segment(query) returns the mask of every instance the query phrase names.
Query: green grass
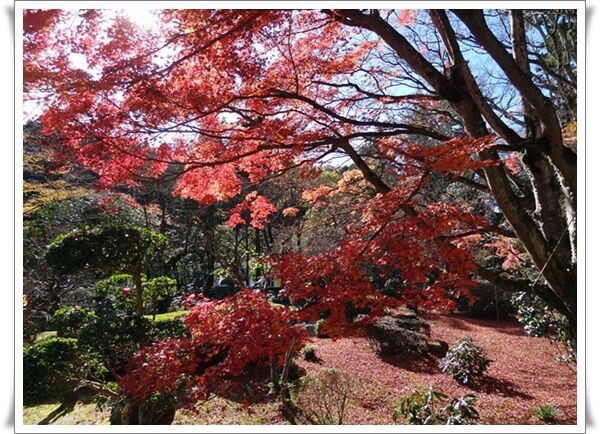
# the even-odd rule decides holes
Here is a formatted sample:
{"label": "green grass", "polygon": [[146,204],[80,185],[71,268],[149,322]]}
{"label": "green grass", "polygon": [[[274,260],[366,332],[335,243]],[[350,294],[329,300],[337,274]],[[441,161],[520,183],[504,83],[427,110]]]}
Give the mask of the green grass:
{"label": "green grass", "polygon": [[[91,402],[85,403],[80,402],[75,405],[73,410],[57,418],[50,423],[54,425],[70,425],[87,424],[92,425],[105,424],[109,424],[109,410],[102,411],[98,410],[96,404]],[[46,403],[33,406],[28,406],[23,408],[23,424],[28,425],[33,425],[38,424],[51,414],[52,412],[60,407],[60,403]]]}
{"label": "green grass", "polygon": [[[160,321],[168,321],[176,319],[181,317],[185,315],[190,311],[188,310],[184,310],[180,311],[177,311],[160,314],[156,314],[155,321],[159,322]],[[151,315],[143,315],[147,318],[152,320],[153,316]]]}
{"label": "green grass", "polygon": [[[251,411],[247,411],[242,404],[222,398],[216,397],[207,402],[199,403],[194,411],[177,410],[173,424],[178,425],[232,424],[246,424],[251,425],[281,423],[277,403],[264,403],[254,404]],[[73,410],[51,421],[51,425],[104,425],[109,424],[110,409],[106,409],[102,411],[92,402],[78,402]],[[46,418],[55,410],[59,408],[59,403],[46,403],[23,408],[23,424],[28,425],[37,425]]]}
{"label": "green grass", "polygon": [[44,332],[38,333],[35,339],[35,342],[37,342],[48,338],[57,336],[57,332],[55,331],[46,331]]}

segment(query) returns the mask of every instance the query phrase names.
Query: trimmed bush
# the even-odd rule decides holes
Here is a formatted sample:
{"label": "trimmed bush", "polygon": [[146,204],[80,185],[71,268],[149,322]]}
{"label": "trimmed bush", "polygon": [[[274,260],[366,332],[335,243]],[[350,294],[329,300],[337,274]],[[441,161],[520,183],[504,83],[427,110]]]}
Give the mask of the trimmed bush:
{"label": "trimmed bush", "polygon": [[55,312],[52,317],[52,327],[56,330],[59,337],[77,337],[78,331],[84,326],[94,319],[94,313],[92,310],[77,306],[69,306],[60,309]]}
{"label": "trimmed bush", "polygon": [[188,329],[184,322],[179,319],[173,319],[171,320],[155,321],[152,325],[152,334],[153,340],[164,340],[172,338],[176,338],[191,337]]}
{"label": "trimmed bush", "polygon": [[126,364],[135,352],[153,341],[153,324],[150,320],[130,310],[120,309],[107,299],[97,304],[94,319],[81,329],[78,335],[78,342],[80,347],[88,351],[97,353],[112,371],[121,374],[125,371]]}
{"label": "trimmed bush", "polygon": [[469,337],[465,337],[460,340],[453,346],[449,350],[446,355],[440,362],[440,366],[443,372],[449,374],[461,384],[469,385],[473,384],[482,378],[491,361],[487,358],[484,350],[480,347]]}
{"label": "trimmed bush", "polygon": [[404,353],[423,353],[428,350],[427,339],[427,335],[429,328],[428,324],[416,318],[396,318],[388,315],[381,318],[374,323],[367,326],[367,339],[372,349],[379,355],[394,355]]}
{"label": "trimmed bush", "polygon": [[23,378],[24,402],[28,404],[42,401],[49,398],[59,396],[70,391],[84,378],[101,380],[106,373],[106,369],[98,359],[78,347],[77,340],[72,338],[52,337],[37,342],[23,351]]}

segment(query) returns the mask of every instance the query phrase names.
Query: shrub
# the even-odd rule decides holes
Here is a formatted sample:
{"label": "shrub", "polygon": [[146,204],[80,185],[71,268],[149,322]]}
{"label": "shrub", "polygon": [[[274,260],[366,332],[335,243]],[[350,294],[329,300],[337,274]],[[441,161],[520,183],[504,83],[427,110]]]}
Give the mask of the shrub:
{"label": "shrub", "polygon": [[23,351],[23,373],[24,403],[34,403],[52,397],[59,396],[73,389],[81,379],[102,379],[106,373],[106,369],[98,359],[78,347],[77,340],[72,338],[52,337],[35,343]]}
{"label": "shrub", "polygon": [[306,376],[301,379],[293,390],[293,399],[300,413],[301,422],[316,425],[340,425],[344,423],[345,412],[351,398],[353,388],[355,384],[351,377],[341,372],[334,369],[324,369],[316,376]]}
{"label": "shrub", "polygon": [[[125,309],[135,309],[136,303],[136,295],[134,290],[135,284],[134,276],[123,273],[118,274],[114,274],[105,279],[98,281],[95,286],[95,290],[98,296],[111,299],[116,304]],[[143,273],[140,277],[142,284],[142,295],[144,310],[156,314],[160,303],[165,302],[175,294],[176,288],[176,281],[166,276],[161,276],[150,279]]]}
{"label": "shrub", "polygon": [[576,331],[572,329],[567,320],[564,316],[554,311],[544,304],[541,298],[533,294],[525,292],[514,294],[512,301],[517,311],[517,318],[524,326],[524,330],[528,335],[540,337],[545,336],[559,342],[564,348],[564,354],[558,357],[558,361],[565,362],[576,361]]}
{"label": "shrub", "polygon": [[144,298],[146,303],[151,305],[153,314],[158,312],[159,305],[161,302],[165,302],[173,296],[177,289],[176,280],[166,276],[159,276],[144,282],[143,287]]}
{"label": "shrub", "polygon": [[410,424],[417,425],[437,425],[441,424],[450,425],[460,425],[467,424],[474,420],[479,418],[478,413],[474,406],[476,399],[475,395],[469,394],[460,397],[454,398],[443,407],[439,407],[448,397],[444,392],[436,388],[430,387],[421,391],[414,391],[411,395],[400,400],[393,415],[394,422],[397,423],[401,417]]}
{"label": "shrub", "polygon": [[414,391],[410,396],[403,398],[399,401],[396,409],[393,415],[393,419],[396,424],[401,416],[410,424],[421,425],[429,425],[437,422],[434,404],[447,398],[447,396],[441,390],[430,387],[422,391]]}
{"label": "shrub", "polygon": [[[417,319],[395,318],[389,315],[381,318],[367,327],[367,338],[370,346],[377,354],[384,355],[393,355],[403,353],[422,353],[428,350],[426,333],[429,331],[427,324]],[[421,324],[426,324],[426,327]]]}
{"label": "shrub", "polygon": [[110,300],[103,300],[97,305],[93,319],[80,330],[78,334],[79,346],[87,351],[98,353],[109,369],[119,374],[124,372],[125,365],[136,351],[150,343],[153,339],[153,329],[151,321],[130,310],[117,307]]}
{"label": "shrub", "polygon": [[157,321],[153,322],[152,327],[152,340],[163,340],[173,338],[191,337],[188,329],[184,322],[179,319],[171,319],[173,320]]}
{"label": "shrub", "polygon": [[60,309],[55,312],[52,317],[52,327],[56,330],[59,337],[77,337],[78,331],[84,326],[93,320],[94,314],[92,310],[77,306],[69,306]]}
{"label": "shrub", "polygon": [[556,418],[557,410],[555,406],[550,404],[544,404],[546,405],[541,405],[534,408],[533,413],[536,417],[543,421],[547,423],[553,422]]}
{"label": "shrub", "polygon": [[448,373],[456,380],[462,384],[469,385],[474,383],[483,376],[491,361],[487,358],[483,349],[474,343],[471,338],[465,337],[458,341],[455,345],[451,347],[446,355],[440,362],[440,366],[444,373]]}
{"label": "shrub", "polygon": [[310,344],[301,349],[301,355],[304,359],[305,360],[311,362],[317,362],[319,359],[316,353],[317,347],[314,345]]}
{"label": "shrub", "polygon": [[441,419],[445,425],[461,425],[468,424],[480,417],[474,405],[476,401],[476,396],[472,394],[467,394],[461,397],[453,398],[446,406],[441,409]]}
{"label": "shrub", "polygon": [[320,319],[316,321],[314,330],[317,337],[322,338],[327,338],[328,336],[325,329],[326,329],[326,320],[324,319]]}
{"label": "shrub", "polygon": [[528,335],[538,337],[547,335],[551,329],[552,320],[547,308],[540,298],[526,292],[522,292],[514,295],[512,300],[517,310],[517,318],[524,326],[524,330]]}

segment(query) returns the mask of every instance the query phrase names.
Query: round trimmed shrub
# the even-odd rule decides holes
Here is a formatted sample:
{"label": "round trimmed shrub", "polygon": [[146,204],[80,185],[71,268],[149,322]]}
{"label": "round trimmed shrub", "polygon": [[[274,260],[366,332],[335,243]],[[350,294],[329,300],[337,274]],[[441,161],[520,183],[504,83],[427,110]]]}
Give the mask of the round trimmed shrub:
{"label": "round trimmed shrub", "polygon": [[136,351],[152,342],[153,334],[153,325],[151,321],[133,311],[120,308],[107,299],[97,303],[94,319],[79,330],[78,337],[78,343],[81,348],[99,354],[103,361],[110,367],[111,371],[121,374],[125,371],[127,363]]}
{"label": "round trimmed shrub", "polygon": [[23,355],[23,375],[24,403],[29,404],[42,401],[48,398],[61,395],[71,390],[83,379],[102,379],[106,373],[106,367],[96,358],[78,347],[77,340],[72,338],[52,337],[40,341],[25,349]]}
{"label": "round trimmed shrub", "polygon": [[77,333],[81,328],[94,319],[94,313],[92,310],[77,306],[67,306],[55,311],[52,317],[52,327],[56,330],[59,337],[77,337]]}
{"label": "round trimmed shrub", "polygon": [[389,356],[404,353],[423,353],[428,350],[427,335],[429,332],[429,325],[423,321],[413,318],[395,318],[389,315],[380,318],[375,322],[367,327],[367,339],[371,347],[377,354]]}

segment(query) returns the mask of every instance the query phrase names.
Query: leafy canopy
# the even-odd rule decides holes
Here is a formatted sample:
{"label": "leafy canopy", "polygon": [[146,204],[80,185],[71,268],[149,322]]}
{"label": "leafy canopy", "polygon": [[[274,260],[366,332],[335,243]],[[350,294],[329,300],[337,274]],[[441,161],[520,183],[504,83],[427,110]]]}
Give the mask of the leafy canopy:
{"label": "leafy canopy", "polygon": [[82,270],[129,271],[141,266],[144,261],[167,248],[167,241],[163,235],[139,226],[110,226],[89,227],[85,226],[57,236],[48,247],[45,254],[45,258],[49,266],[53,268],[58,274],[68,274]]}

